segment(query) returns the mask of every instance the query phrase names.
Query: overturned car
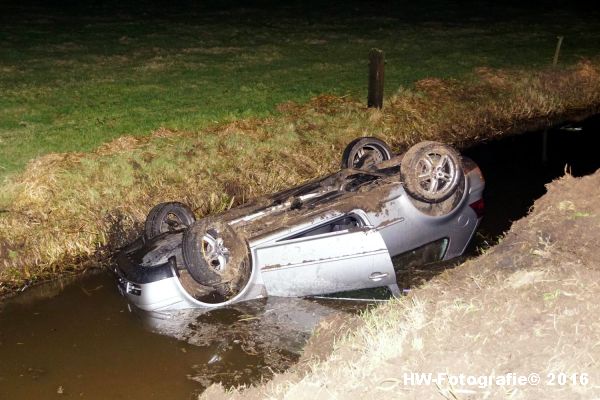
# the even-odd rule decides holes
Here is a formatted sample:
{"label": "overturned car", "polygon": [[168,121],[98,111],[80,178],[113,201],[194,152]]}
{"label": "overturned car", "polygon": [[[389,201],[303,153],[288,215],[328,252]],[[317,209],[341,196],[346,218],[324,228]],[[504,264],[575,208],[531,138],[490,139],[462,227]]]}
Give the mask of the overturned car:
{"label": "overturned car", "polygon": [[121,291],[138,307],[145,310],[169,310],[200,307],[211,308],[268,296],[307,296],[386,286],[395,294],[400,293],[395,276],[418,254],[423,263],[453,259],[464,252],[482,217],[484,180],[477,165],[448,146],[437,142],[420,142],[401,155],[393,155],[387,145],[377,138],[365,137],[352,141],[343,152],[341,170],[333,174],[285,191],[260,198],[236,208],[196,221],[193,212],[183,204],[175,202],[158,204],[150,212],[146,221],[144,235],[118,253],[116,271]]}

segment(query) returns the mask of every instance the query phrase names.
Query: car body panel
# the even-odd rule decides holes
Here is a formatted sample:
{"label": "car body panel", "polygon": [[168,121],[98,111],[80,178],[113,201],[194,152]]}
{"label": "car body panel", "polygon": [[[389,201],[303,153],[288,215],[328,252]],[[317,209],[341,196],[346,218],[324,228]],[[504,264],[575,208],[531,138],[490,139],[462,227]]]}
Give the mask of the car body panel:
{"label": "car body panel", "polygon": [[142,284],[133,283],[122,277],[119,277],[119,288],[121,293],[127,297],[135,300],[134,304],[141,309],[146,310],[161,310],[165,309],[169,310],[189,308],[190,304],[186,300],[184,296],[182,296],[178,279],[174,276],[154,281],[150,283]]}
{"label": "car body panel", "polygon": [[386,243],[390,254],[396,255],[421,246],[442,238],[449,238],[450,242],[444,259],[451,259],[462,254],[480,222],[476,214],[468,205],[481,198],[483,189],[479,184],[479,179],[468,173],[465,182],[465,190],[459,203],[453,210],[446,214],[439,216],[428,215],[415,209],[412,199],[406,194],[398,196],[384,208],[384,212],[373,217],[373,225],[379,226],[379,230]]}
{"label": "car body panel", "polygon": [[[138,307],[147,310],[161,310],[191,308],[213,308],[261,297],[274,296],[290,297],[316,295],[358,289],[386,286],[398,294],[394,268],[403,268],[392,264],[392,258],[441,239],[447,239],[443,261],[462,255],[481,219],[469,205],[481,199],[485,182],[478,167],[468,159],[464,159],[465,187],[450,200],[434,205],[417,202],[408,195],[399,179],[401,155],[384,162],[377,170],[369,171],[346,169],[288,190],[264,197],[212,217],[228,224],[247,244],[252,268],[248,282],[234,297],[217,303],[206,302],[190,295],[182,283],[183,265],[181,258],[181,245],[175,245],[181,232],[167,234],[142,244],[138,241],[122,251],[117,260],[116,271],[121,282],[122,292]],[[144,279],[152,268],[162,269],[162,273],[153,272],[153,279]],[[155,260],[155,266],[142,265],[140,260]],[[346,221],[347,216],[353,218],[349,226]]]}
{"label": "car body panel", "polygon": [[270,295],[287,297],[311,295],[390,285],[395,283],[393,266],[384,241],[376,230],[367,228],[358,228],[358,232],[350,230],[294,239],[255,249],[253,253],[256,268],[260,269],[265,288]]}

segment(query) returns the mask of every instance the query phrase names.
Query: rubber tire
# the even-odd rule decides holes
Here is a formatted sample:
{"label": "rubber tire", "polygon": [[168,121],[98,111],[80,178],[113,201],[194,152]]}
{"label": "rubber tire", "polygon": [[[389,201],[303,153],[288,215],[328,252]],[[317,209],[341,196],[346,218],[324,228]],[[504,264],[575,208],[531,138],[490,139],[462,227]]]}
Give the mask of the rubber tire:
{"label": "rubber tire", "polygon": [[[458,189],[463,187],[465,183],[464,170],[460,154],[453,148],[442,143],[431,141],[425,141],[412,146],[404,155],[401,162],[401,168],[400,175],[405,191],[412,197],[417,200],[429,203],[440,203],[451,197]],[[433,194],[429,193],[422,188],[419,183],[418,176],[419,172],[417,168],[419,161],[427,154],[433,154],[443,154],[449,156],[451,162],[454,163],[456,173],[449,185],[449,188],[437,194]]]}
{"label": "rubber tire", "polygon": [[[182,252],[184,264],[187,270],[194,280],[205,286],[213,287],[217,287],[226,283],[225,274],[219,272],[210,266],[204,257],[200,243],[204,235],[209,232],[217,232],[230,252],[230,261],[231,265],[228,265],[227,270],[234,268],[240,269],[241,277],[239,273],[235,280],[238,282],[246,278],[250,263],[248,248],[245,242],[228,224],[221,222],[217,222],[210,219],[203,219],[192,224],[184,233],[182,244]],[[222,288],[216,288],[221,292],[223,292]]]}
{"label": "rubber tire", "polygon": [[[182,230],[188,227],[195,222],[195,217],[193,211],[185,204],[178,202],[164,202],[166,203],[161,203],[152,208],[147,217],[145,223],[144,231],[147,239],[151,239],[161,234],[172,230],[175,231]],[[175,215],[179,220],[181,224],[181,229],[171,229],[166,223],[166,219],[169,214]]]}
{"label": "rubber tire", "polygon": [[347,145],[342,155],[341,166],[342,169],[347,168],[352,168],[359,169],[363,168],[363,165],[358,165],[354,164],[354,159],[358,151],[365,146],[375,147],[379,151],[383,158],[382,162],[388,160],[392,157],[392,152],[388,145],[383,141],[375,137],[361,137],[353,140]]}

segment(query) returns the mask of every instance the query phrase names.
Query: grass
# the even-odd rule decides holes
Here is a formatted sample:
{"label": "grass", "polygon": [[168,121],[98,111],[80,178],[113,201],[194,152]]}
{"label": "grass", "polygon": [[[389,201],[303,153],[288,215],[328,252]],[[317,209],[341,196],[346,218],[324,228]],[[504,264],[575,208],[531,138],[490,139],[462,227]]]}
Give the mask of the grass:
{"label": "grass", "polygon": [[[598,41],[597,10],[583,15],[564,7],[530,15],[512,7],[474,3],[445,6],[434,1],[400,8],[391,3],[374,9],[360,2],[323,5],[295,3],[279,8],[268,2],[245,7],[186,5],[184,12],[150,3],[142,16],[132,2],[95,7],[82,3],[66,11],[45,4],[35,7],[10,2],[1,18],[0,52],[0,174],[5,177],[0,202],[0,292],[74,268],[83,268],[82,262],[102,258],[137,233],[149,208],[161,201],[177,199],[190,203],[201,216],[334,170],[343,147],[354,137],[373,134],[389,141],[398,151],[422,139],[437,139],[458,145],[533,128],[599,109]],[[373,46],[386,50],[386,102],[383,111],[365,109],[366,54]],[[548,69],[557,32],[565,36],[560,66]]]}
{"label": "grass", "polygon": [[563,5],[545,11],[520,9],[494,3],[464,2],[454,6],[431,0],[414,5],[383,3],[376,8],[358,1],[323,4],[296,2],[281,7],[270,2],[216,5],[178,4],[179,8],[158,3],[146,3],[143,15],[133,2],[105,2],[101,5],[80,4],[28,6],[8,1],[0,17],[3,28],[0,34],[0,174],[0,178],[20,172],[31,159],[53,152],[91,151],[103,143],[124,135],[147,136],[161,127],[171,130],[199,131],[213,124],[243,118],[277,115],[276,105],[286,101],[304,102],[317,95],[327,93],[361,101],[366,97],[366,55],[372,46],[386,51],[386,87],[387,97],[425,77],[464,78],[476,67],[536,69],[551,62],[557,34],[565,36],[561,58],[563,66],[598,54],[600,39],[597,9],[584,14]]}
{"label": "grass", "polygon": [[[312,362],[310,354],[304,356],[302,365],[255,387],[225,390],[219,384],[211,387],[198,399],[229,400],[326,398],[331,399],[390,398],[397,399],[536,398],[553,399],[597,397],[599,388],[596,383],[600,377],[597,319],[600,268],[596,229],[599,222],[597,199],[600,171],[579,179],[567,176],[548,185],[548,193],[537,201],[530,215],[514,224],[501,243],[490,251],[413,289],[409,295],[371,309],[353,323],[354,327],[339,334],[330,354]],[[423,374],[431,373],[435,379],[439,373],[455,376],[494,377],[491,385],[482,380],[470,383],[466,379],[458,383],[443,381],[417,384],[405,378],[412,373]],[[539,374],[542,383],[535,385],[500,384],[495,378],[512,374],[525,377],[533,373]],[[583,374],[590,378],[585,385],[575,380],[559,385],[546,384],[549,374]],[[573,224],[567,217],[572,210],[560,208],[566,200],[583,212],[596,216],[585,224]],[[318,335],[326,337],[338,326],[324,325]],[[542,250],[547,255],[541,258],[534,250]]]}
{"label": "grass", "polygon": [[199,132],[157,130],[147,137],[123,136],[88,153],[49,154],[30,163],[25,171],[8,182],[0,196],[0,291],[11,291],[27,282],[54,276],[61,271],[84,268],[93,261],[102,262],[119,247],[138,235],[149,208],[162,201],[178,200],[190,204],[198,216],[219,212],[254,197],[283,189],[339,168],[339,158],[343,149],[353,138],[363,135],[375,135],[387,141],[397,152],[421,140],[439,140],[459,146],[528,130],[595,113],[600,109],[600,60],[594,59],[566,68],[548,68],[535,71],[478,69],[463,80],[424,79],[416,83],[413,89],[402,89],[388,98],[382,110],[367,109],[363,102],[335,96],[319,96],[304,104],[290,102],[281,104],[276,115],[263,118],[248,118],[212,125]]}

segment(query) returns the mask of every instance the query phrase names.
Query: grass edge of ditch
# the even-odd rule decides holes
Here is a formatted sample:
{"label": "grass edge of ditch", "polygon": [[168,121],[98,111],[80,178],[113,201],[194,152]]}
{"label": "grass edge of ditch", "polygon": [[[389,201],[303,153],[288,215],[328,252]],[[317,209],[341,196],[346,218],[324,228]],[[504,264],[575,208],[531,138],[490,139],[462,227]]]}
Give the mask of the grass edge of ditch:
{"label": "grass edge of ditch", "polygon": [[[548,185],[548,192],[536,201],[530,213],[515,223],[498,244],[481,255],[445,272],[411,291],[409,295],[372,308],[350,322],[339,319],[325,320],[316,331],[298,365],[266,382],[261,382],[249,387],[227,388],[215,383],[199,396],[199,400],[338,398],[429,398],[438,396],[449,399],[476,394],[504,397],[508,392],[521,397],[556,398],[593,395],[599,389],[591,383],[600,377],[597,345],[600,335],[592,327],[599,306],[596,301],[599,290],[598,238],[595,232],[600,216],[596,199],[600,180],[600,170],[591,175],[576,179],[567,174]],[[407,383],[405,374],[431,374],[436,380],[441,372],[452,376],[493,377],[493,381],[472,383],[440,381]],[[549,384],[550,374],[568,376],[585,374],[584,380],[555,385]],[[323,337],[329,350],[314,358],[311,342]],[[518,376],[529,377],[532,373],[541,378],[540,385],[515,383]],[[508,377],[512,373],[515,382],[496,383],[496,377]],[[573,219],[585,218],[582,223],[574,224]],[[589,248],[581,247],[582,240]]]}
{"label": "grass edge of ditch", "polygon": [[284,103],[278,107],[278,115],[264,118],[248,118],[211,126],[198,132],[181,132],[159,129],[148,137],[122,137],[101,146],[95,152],[51,154],[32,160],[24,172],[12,178],[6,185],[1,200],[0,233],[0,293],[9,293],[30,283],[58,275],[63,271],[81,270],[99,263],[106,264],[115,250],[139,234],[147,211],[157,202],[179,199],[190,204],[199,217],[221,211],[254,197],[270,193],[331,172],[337,168],[342,149],[353,137],[368,135],[377,136],[389,142],[398,152],[421,140],[438,140],[460,147],[480,141],[542,128],[595,114],[600,110],[600,59],[582,61],[574,66],[542,69],[537,71],[477,69],[465,80],[426,79],[417,82],[413,89],[402,88],[385,102],[383,110],[369,109],[352,99],[321,95],[304,104]]}

